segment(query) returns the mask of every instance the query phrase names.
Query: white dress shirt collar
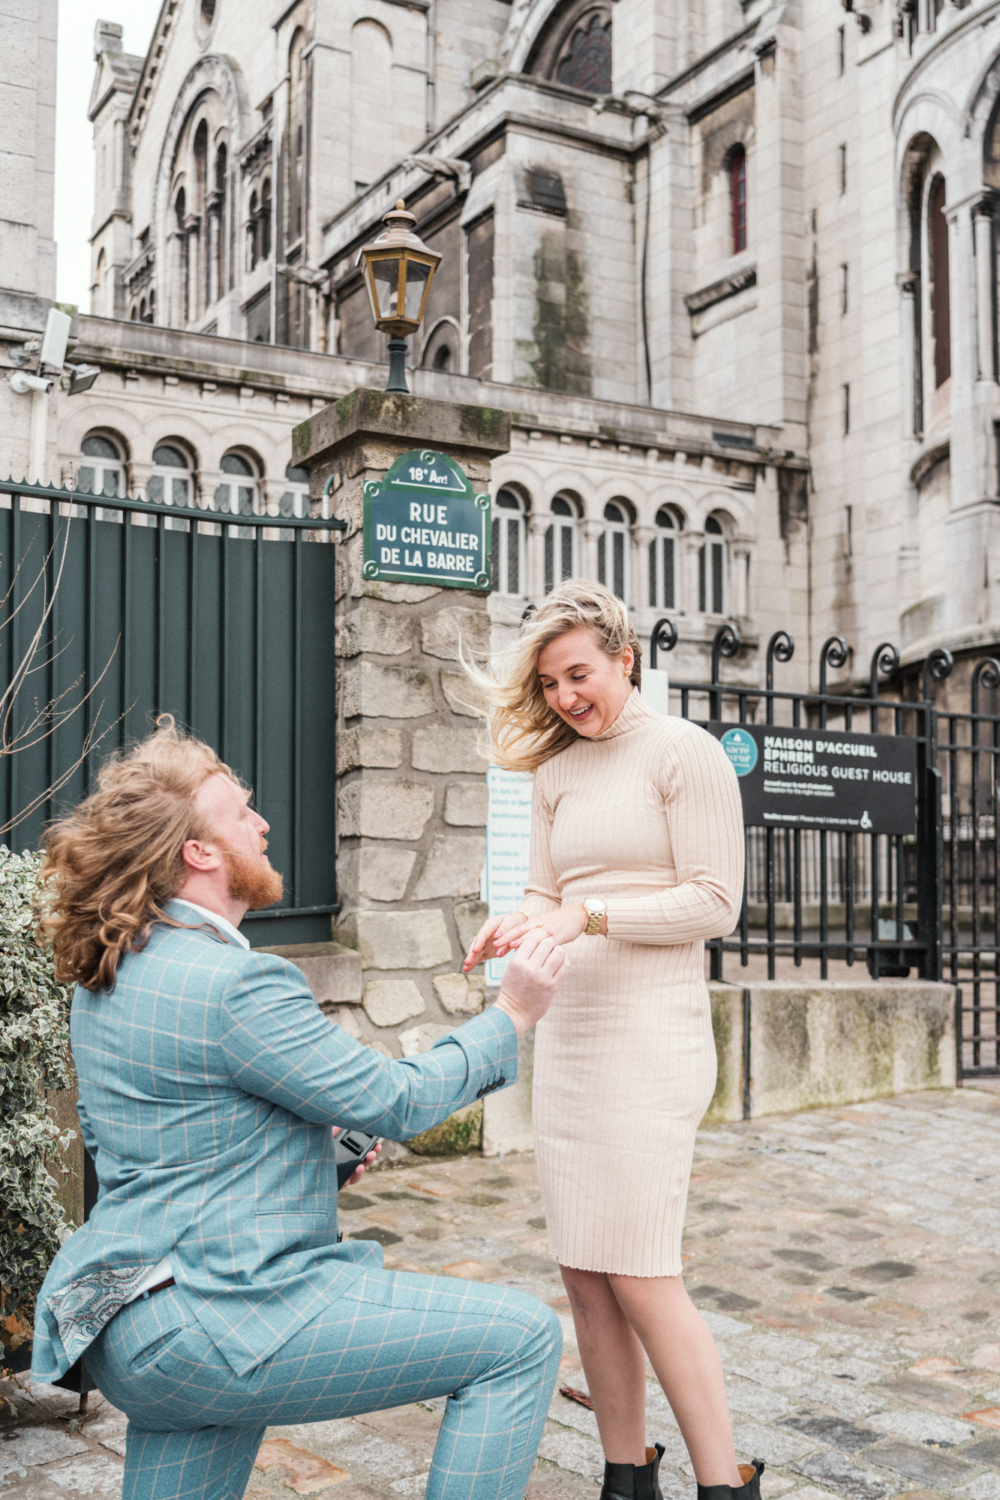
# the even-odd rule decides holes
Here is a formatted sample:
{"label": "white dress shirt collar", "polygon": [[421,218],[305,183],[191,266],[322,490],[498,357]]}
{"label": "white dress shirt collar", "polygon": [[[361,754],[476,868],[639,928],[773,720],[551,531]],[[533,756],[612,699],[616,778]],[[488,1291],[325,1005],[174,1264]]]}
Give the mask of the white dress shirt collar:
{"label": "white dress shirt collar", "polygon": [[196,912],[204,919],[216,926],[224,936],[229,937],[248,950],[250,946],[248,939],[224,917],[184,898],[176,897],[174,900]]}

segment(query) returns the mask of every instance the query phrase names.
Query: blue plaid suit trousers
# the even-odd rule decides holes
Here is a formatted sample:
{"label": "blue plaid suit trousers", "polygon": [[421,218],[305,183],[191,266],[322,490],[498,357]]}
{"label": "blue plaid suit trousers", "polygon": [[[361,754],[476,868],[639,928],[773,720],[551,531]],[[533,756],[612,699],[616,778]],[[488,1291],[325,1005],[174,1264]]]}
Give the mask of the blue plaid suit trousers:
{"label": "blue plaid suit trousers", "polygon": [[426,1500],[519,1500],[524,1495],[557,1377],[562,1344],[560,1324],[550,1308],[515,1290],[439,1277],[389,1272],[380,1267],[381,1250],[372,1244],[372,1264],[324,1310],[265,1361],[244,1375],[235,1373],[192,1314],[180,1287],[148,1294],[119,1311],[88,1351],[88,1366],[101,1389],[128,1417],[123,1500],[241,1500],[266,1427],[347,1417],[438,1396],[449,1395],[426,1488]]}

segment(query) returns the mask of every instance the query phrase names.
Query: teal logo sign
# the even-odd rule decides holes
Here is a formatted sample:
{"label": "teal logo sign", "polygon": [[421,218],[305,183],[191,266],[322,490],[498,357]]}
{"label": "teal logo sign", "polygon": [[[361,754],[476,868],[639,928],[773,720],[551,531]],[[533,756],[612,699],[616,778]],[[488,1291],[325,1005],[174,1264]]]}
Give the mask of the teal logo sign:
{"label": "teal logo sign", "polygon": [[758,760],[758,749],[754,738],[743,729],[733,728],[724,733],[721,738],[721,743],[737,775],[741,777],[753,772]]}
{"label": "teal logo sign", "polygon": [[363,538],[363,576],[368,579],[480,590],[489,589],[490,495],[477,493],[455,460],[431,450],[412,450],[398,459],[382,480],[367,482],[364,488]]}

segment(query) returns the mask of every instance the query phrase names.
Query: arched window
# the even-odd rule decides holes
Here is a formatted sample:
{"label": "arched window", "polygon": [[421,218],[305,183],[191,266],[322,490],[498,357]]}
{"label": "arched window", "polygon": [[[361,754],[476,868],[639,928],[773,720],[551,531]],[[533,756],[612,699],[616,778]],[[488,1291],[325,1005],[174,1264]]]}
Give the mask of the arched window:
{"label": "arched window", "polygon": [[184,323],[188,322],[190,305],[190,258],[186,219],[186,194],[183,186],[178,192],[175,199],[175,215],[177,230],[177,289],[179,322]]}
{"label": "arched window", "polygon": [[622,503],[608,502],[603,510],[604,527],[598,539],[598,580],[621,600],[626,601],[628,577],[629,530],[627,513]]}
{"label": "arched window", "polygon": [[556,496],[551,503],[550,509],[554,519],[546,530],[544,537],[544,590],[547,595],[559,582],[574,576],[576,569],[576,510],[571,502],[563,496]]}
{"label": "arched window", "polygon": [[304,131],[306,103],[306,64],[304,54],[307,37],[301,28],[294,33],[289,53],[288,80],[288,134],[290,147],[287,158],[288,184],[288,205],[287,242],[294,242],[302,238],[304,226],[304,201],[306,186],[305,136]]}
{"label": "arched window", "polygon": [[249,214],[247,224],[247,252],[248,270],[254,270],[258,262],[258,233],[259,229],[258,212],[259,214],[257,192],[252,190],[249,202]]}
{"label": "arched window", "polygon": [[214,495],[214,510],[235,515],[251,515],[259,512],[259,488],[257,472],[248,458],[239,453],[228,453],[222,458],[220,467],[224,477],[222,482],[217,485]]}
{"label": "arched window", "polygon": [[304,468],[288,465],[285,472],[286,487],[280,498],[279,510],[281,517],[306,517],[309,513],[309,471]]}
{"label": "arched window", "polygon": [[226,144],[219,144],[215,157],[214,190],[211,202],[213,249],[213,285],[211,289],[211,300],[217,300],[225,292],[225,258],[228,156]]}
{"label": "arched window", "polygon": [[944,212],[946,197],[946,185],[943,176],[937,175],[931,184],[927,207],[930,269],[931,325],[932,329],[935,388],[940,388],[951,375],[950,349],[949,227]]}
{"label": "arched window", "polygon": [[270,258],[272,246],[272,208],[270,179],[265,178],[261,191],[259,230],[260,259],[265,261]]}
{"label": "arched window", "polygon": [[81,452],[85,460],[79,467],[76,478],[76,489],[85,493],[112,496],[125,496],[126,484],[124,457],[124,444],[102,434],[90,434],[83,439]]}
{"label": "arched window", "polygon": [[176,443],[162,443],[153,449],[153,465],[147,489],[147,498],[152,502],[188,507],[193,503],[193,475],[191,462],[183,450]]}
{"label": "arched window", "polygon": [[447,319],[441,319],[430,331],[424,344],[421,362],[423,367],[448,372],[457,372],[459,367],[458,353],[459,341],[459,334],[453,323]]}
{"label": "arched window", "polygon": [[650,543],[649,556],[649,603],[652,608],[673,609],[678,607],[676,538],[681,525],[680,520],[669,508],[663,507],[657,513],[655,520],[659,535]]}
{"label": "arched window", "polygon": [[710,515],[704,523],[705,541],[699,551],[699,609],[702,613],[725,614],[727,594],[727,546],[722,522],[716,515]]}
{"label": "arched window", "polygon": [[568,4],[556,7],[553,18],[544,29],[532,49],[525,68],[526,72],[597,94],[610,94],[612,86],[612,29],[611,6],[608,0],[569,0]]}
{"label": "arched window", "polygon": [[[137,308],[135,304],[133,304],[131,309],[130,316],[130,321],[136,321],[140,320],[140,308]],[[140,305],[144,310],[144,302]]]}
{"label": "arched window", "polygon": [[731,204],[732,253],[736,255],[747,248],[747,168],[746,153],[743,145],[737,145],[730,154],[729,169]]}
{"label": "arched window", "polygon": [[519,495],[508,487],[499,491],[494,503],[492,525],[492,569],[493,591],[498,594],[520,596],[526,592],[524,576],[524,504]]}
{"label": "arched window", "polygon": [[211,257],[208,239],[207,193],[208,179],[208,124],[203,118],[196,128],[193,142],[196,200],[192,211],[200,222],[192,226],[190,233],[191,254],[197,265],[197,273],[192,279],[197,292],[197,303],[190,308],[189,317],[197,318],[211,302],[210,276],[211,272]]}

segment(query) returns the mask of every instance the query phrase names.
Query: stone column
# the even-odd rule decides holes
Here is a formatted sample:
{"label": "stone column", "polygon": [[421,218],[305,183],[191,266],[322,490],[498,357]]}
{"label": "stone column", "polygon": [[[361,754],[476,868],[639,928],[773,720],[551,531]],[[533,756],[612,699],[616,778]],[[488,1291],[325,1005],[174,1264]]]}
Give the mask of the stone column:
{"label": "stone column", "polygon": [[917,339],[916,298],[919,286],[919,273],[909,271],[898,275],[897,282],[900,293],[901,327],[901,370],[903,397],[903,438],[907,440],[921,436],[923,425],[920,394],[921,371],[920,364],[921,354]]}
{"label": "stone column", "polygon": [[976,293],[978,372],[979,379],[991,381],[996,379],[994,346],[995,342],[995,324],[994,313],[995,291],[993,226],[993,205],[991,199],[983,199],[975,207],[973,213],[976,278]]}
{"label": "stone column", "polygon": [[638,611],[655,608],[650,597],[650,574],[649,551],[658,534],[658,527],[637,524],[630,529],[631,555],[631,604]]}
{"label": "stone column", "polygon": [[363,1016],[357,1016],[357,1035],[390,1055],[413,1055],[483,1006],[484,982],[461,975],[463,951],[486,914],[479,901],[487,811],[486,764],[478,742],[485,726],[473,710],[474,692],[460,664],[459,651],[482,660],[489,649],[487,593],[363,579],[363,486],[382,477],[398,457],[415,448],[433,448],[458,462],[478,490],[488,490],[491,460],[509,448],[509,416],[494,410],[357,389],[294,429],[294,462],[310,468],[314,509],[327,494],[332,515],[348,523],[338,538],[336,629],[337,678],[338,898],[342,904],[334,936],[361,954]]}
{"label": "stone column", "polygon": [[579,572],[582,577],[598,579],[598,542],[604,531],[604,521],[596,519],[586,519],[577,523],[578,533]]}
{"label": "stone column", "polygon": [[543,596],[545,591],[544,558],[545,533],[554,520],[550,513],[531,511],[526,518],[526,585],[525,593],[532,597],[539,598]]}

